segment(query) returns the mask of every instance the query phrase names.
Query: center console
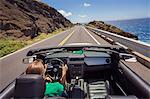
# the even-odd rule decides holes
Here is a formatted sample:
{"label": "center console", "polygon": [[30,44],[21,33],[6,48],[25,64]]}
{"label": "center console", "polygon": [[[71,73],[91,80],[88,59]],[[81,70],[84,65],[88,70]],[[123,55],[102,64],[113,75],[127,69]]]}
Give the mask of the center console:
{"label": "center console", "polygon": [[82,55],[74,55],[70,56],[68,60],[68,64],[70,75],[72,79],[75,79],[76,77],[83,78],[84,70],[84,56]]}

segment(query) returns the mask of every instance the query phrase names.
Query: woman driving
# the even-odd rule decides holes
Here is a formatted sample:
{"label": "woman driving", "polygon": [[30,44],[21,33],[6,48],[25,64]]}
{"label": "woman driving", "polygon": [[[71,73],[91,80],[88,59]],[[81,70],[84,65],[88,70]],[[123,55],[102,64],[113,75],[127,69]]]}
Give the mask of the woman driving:
{"label": "woman driving", "polygon": [[62,74],[59,82],[51,82],[54,80],[49,76],[45,75],[45,73],[47,68],[47,64],[44,64],[43,60],[39,59],[34,60],[29,66],[28,66],[26,70],[26,74],[38,74],[42,75],[45,80],[50,82],[46,84],[46,88],[45,93],[46,96],[61,96],[64,91],[64,86],[62,85],[65,85],[66,79],[66,73],[68,69],[67,65],[65,64],[66,65],[62,65]]}

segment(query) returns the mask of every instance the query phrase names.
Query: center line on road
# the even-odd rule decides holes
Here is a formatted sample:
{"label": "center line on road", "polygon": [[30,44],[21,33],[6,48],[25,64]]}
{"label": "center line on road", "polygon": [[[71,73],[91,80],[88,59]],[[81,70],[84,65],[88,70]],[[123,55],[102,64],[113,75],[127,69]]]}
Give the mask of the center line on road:
{"label": "center line on road", "polygon": [[90,32],[86,29],[84,28],[86,27],[82,27],[89,35],[98,45],[102,45],[89,33]]}
{"label": "center line on road", "polygon": [[61,46],[65,44],[67,40],[71,37],[76,30],[78,28],[74,29],[63,41],[57,46]]}

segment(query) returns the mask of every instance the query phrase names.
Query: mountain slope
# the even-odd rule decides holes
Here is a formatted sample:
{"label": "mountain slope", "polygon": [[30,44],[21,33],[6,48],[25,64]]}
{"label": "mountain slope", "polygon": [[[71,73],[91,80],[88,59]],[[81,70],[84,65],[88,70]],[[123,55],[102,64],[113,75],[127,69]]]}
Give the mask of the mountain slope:
{"label": "mountain slope", "polygon": [[72,23],[64,17],[58,12],[53,8],[43,3],[33,0],[0,0],[0,38],[21,38],[19,39],[33,38],[38,35],[39,32],[44,33],[49,33],[55,30],[55,29],[67,27],[72,26]]}

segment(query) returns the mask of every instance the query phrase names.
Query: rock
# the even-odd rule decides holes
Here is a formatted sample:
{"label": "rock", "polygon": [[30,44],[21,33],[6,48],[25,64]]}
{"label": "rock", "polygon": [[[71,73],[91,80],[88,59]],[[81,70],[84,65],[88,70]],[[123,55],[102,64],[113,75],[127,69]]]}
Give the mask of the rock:
{"label": "rock", "polygon": [[90,22],[86,25],[90,26],[100,29],[111,32],[112,33],[113,33],[124,36],[130,38],[136,39],[137,41],[138,37],[137,36],[131,33],[126,32],[112,25],[104,23],[103,21],[93,21],[91,22]]}
{"label": "rock", "polygon": [[[15,38],[19,38],[22,37],[23,33],[19,30],[8,30],[4,32],[3,31],[3,36],[8,37]],[[11,36],[12,36],[13,37],[11,37]]]}
{"label": "rock", "polygon": [[50,33],[56,29],[61,28],[67,27],[71,27],[72,25],[73,24],[58,12],[58,11],[51,7],[39,1],[33,0],[0,0],[0,30],[1,30],[0,34],[0,38],[14,38],[25,39],[30,37],[32,38],[36,37],[39,33],[37,32],[46,33],[46,34]]}
{"label": "rock", "polygon": [[28,28],[22,29],[21,32],[23,32],[25,36],[30,36],[32,38],[36,37],[38,34],[37,28],[36,27],[32,27],[30,28],[29,26]]}

